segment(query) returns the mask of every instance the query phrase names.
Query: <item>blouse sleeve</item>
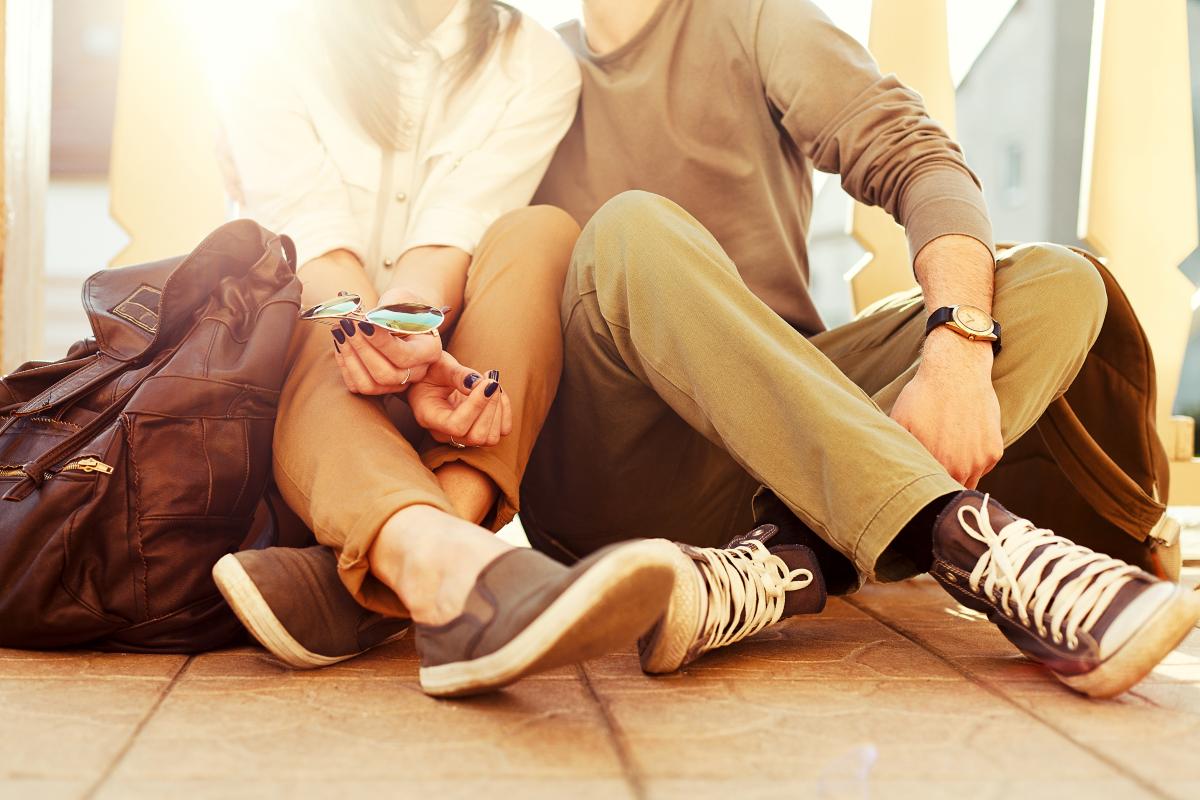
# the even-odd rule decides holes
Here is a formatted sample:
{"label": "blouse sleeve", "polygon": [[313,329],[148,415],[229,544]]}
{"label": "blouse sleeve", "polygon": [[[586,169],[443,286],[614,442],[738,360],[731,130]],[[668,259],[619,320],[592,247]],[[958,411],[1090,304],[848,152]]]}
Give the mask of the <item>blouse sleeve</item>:
{"label": "blouse sleeve", "polygon": [[226,162],[233,171],[232,181],[238,188],[241,212],[272,231],[290,236],[296,245],[301,263],[338,249],[346,249],[365,260],[365,233],[351,214],[350,199],[340,173],[318,137],[307,110],[283,62],[278,57],[263,55],[216,84],[215,94],[223,128]]}
{"label": "blouse sleeve", "polygon": [[508,102],[495,128],[481,146],[460,157],[446,175],[432,186],[421,211],[411,226],[401,251],[428,245],[449,245],[471,254],[487,229],[500,215],[528,204],[549,165],[555,149],[574,119],[581,84],[578,65],[562,43],[551,33],[522,20],[523,32],[532,29],[542,40],[531,43],[515,41],[513,49],[525,53],[518,75],[520,86]]}

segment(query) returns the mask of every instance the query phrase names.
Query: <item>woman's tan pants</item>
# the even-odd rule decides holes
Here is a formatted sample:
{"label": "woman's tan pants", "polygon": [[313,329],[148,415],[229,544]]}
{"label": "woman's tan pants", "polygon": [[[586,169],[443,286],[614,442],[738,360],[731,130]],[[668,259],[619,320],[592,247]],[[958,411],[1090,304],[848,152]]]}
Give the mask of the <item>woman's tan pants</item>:
{"label": "woman's tan pants", "polygon": [[[462,313],[446,341],[447,350],[463,364],[478,370],[500,370],[502,390],[509,395],[513,411],[513,432],[494,447],[458,449],[437,443],[418,430],[411,443],[389,418],[380,399],[349,393],[334,360],[330,328],[311,322],[298,323],[289,354],[289,375],[282,390],[274,438],[274,476],[283,498],[322,543],[336,550],[341,578],[362,605],[385,613],[408,615],[394,593],[369,573],[367,555],[384,522],[407,506],[422,504],[455,513],[432,470],[458,460],[487,474],[500,490],[496,511],[488,517],[493,530],[503,526],[517,513],[519,485],[529,457],[557,389],[562,363],[562,334],[558,316],[564,277],[579,230],[567,213],[542,205],[509,213],[491,226],[474,254],[468,275]],[[359,288],[335,285],[335,278],[305,275],[307,295]]]}

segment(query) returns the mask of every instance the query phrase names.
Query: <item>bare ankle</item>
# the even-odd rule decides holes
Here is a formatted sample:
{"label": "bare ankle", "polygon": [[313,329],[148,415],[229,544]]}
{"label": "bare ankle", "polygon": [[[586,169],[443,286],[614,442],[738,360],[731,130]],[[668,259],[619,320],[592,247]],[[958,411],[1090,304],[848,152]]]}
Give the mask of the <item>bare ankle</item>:
{"label": "bare ankle", "polygon": [[480,571],[495,558],[510,548],[485,530],[430,506],[411,506],[400,511],[385,523],[370,552],[369,559],[373,574],[394,591],[410,612],[415,621],[425,624],[442,624],[458,616]]}

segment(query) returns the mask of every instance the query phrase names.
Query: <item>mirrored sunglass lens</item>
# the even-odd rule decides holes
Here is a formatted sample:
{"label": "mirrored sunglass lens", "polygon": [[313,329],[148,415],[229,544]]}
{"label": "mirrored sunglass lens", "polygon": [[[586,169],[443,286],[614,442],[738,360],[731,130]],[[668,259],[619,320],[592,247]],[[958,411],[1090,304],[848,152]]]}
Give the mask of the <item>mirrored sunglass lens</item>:
{"label": "mirrored sunglass lens", "polygon": [[439,327],[444,318],[444,314],[440,309],[421,304],[403,303],[386,306],[370,311],[366,316],[369,321],[396,333],[409,334],[425,333]]}
{"label": "mirrored sunglass lens", "polygon": [[301,316],[306,319],[314,319],[343,316],[353,313],[359,308],[360,300],[357,295],[347,295],[315,306],[303,312]]}

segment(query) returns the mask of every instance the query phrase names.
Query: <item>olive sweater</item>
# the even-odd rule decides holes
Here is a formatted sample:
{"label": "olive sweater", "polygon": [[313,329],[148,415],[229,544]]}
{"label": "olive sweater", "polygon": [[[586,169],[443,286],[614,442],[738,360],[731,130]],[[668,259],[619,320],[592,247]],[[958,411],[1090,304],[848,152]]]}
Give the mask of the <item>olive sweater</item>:
{"label": "olive sweater", "polygon": [[865,203],[884,207],[905,228],[913,258],[930,240],[949,233],[973,236],[994,251],[991,227],[978,180],[966,165],[960,148],[927,113],[921,97],[890,75],[881,75],[870,54],[807,0],[665,0],[637,36],[613,52],[597,55],[590,51],[578,22],[559,30],[579,58],[583,79],[579,111],[534,200],[563,207],[582,224],[609,198],[630,188],[651,191],[678,202],[712,232],[732,258],[750,289],[797,329],[809,335],[824,328],[809,293],[806,236],[812,208],[812,169],[839,174],[846,192]]}

